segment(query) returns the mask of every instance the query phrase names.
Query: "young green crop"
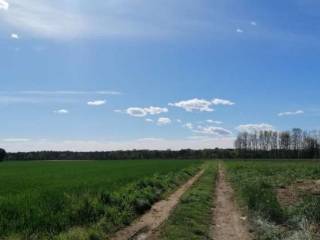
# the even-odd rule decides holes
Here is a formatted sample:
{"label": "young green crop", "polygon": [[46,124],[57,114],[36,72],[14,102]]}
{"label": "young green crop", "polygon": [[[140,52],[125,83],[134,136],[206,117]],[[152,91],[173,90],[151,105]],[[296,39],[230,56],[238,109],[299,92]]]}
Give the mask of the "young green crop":
{"label": "young green crop", "polygon": [[174,160],[170,161],[145,160],[141,161],[97,161],[57,162],[12,162],[0,164],[0,239],[10,236],[14,239],[50,239],[60,233],[77,227],[84,228],[99,224],[99,234],[105,234],[111,232],[133,220],[136,216],[150,207],[152,203],[186,179],[195,172],[201,161],[184,161]]}

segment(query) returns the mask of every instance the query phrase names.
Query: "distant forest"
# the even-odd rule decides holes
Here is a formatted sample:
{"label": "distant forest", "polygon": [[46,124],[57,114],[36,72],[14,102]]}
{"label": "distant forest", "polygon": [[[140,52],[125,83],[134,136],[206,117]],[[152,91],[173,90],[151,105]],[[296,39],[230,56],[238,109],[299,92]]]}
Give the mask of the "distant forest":
{"label": "distant forest", "polygon": [[320,131],[313,131],[309,132],[296,128],[289,131],[280,132],[276,131],[269,131],[243,132],[239,133],[235,141],[233,149],[218,149],[220,148],[197,150],[186,149],[178,151],[168,150],[141,150],[119,151],[92,152],[50,151],[30,152],[6,153],[0,148],[0,160],[12,161],[47,160],[95,160],[148,159],[320,159]]}

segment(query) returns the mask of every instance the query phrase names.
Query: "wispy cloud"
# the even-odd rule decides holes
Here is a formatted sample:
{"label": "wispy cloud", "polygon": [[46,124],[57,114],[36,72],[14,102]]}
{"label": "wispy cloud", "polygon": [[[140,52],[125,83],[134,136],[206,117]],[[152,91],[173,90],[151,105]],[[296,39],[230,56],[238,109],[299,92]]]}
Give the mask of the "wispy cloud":
{"label": "wispy cloud", "polygon": [[143,108],[137,107],[131,107],[126,110],[126,113],[131,116],[136,117],[144,117],[148,115],[158,115],[163,113],[167,113],[168,111],[168,109],[166,108],[150,106],[150,107]]}
{"label": "wispy cloud", "polygon": [[0,104],[6,104],[29,103],[42,103],[49,102],[72,103],[82,101],[84,100],[78,98],[91,97],[95,97],[106,95],[119,95],[122,93],[115,91],[0,91]]}
{"label": "wispy cloud", "polygon": [[[81,2],[75,6],[73,3],[60,0],[55,1],[45,0],[11,0],[10,14],[3,16],[3,20],[12,26],[34,36],[57,39],[64,39],[101,37],[158,37],[178,34],[185,29],[195,31],[207,23],[203,20],[202,15],[197,11],[205,10],[206,4],[184,1],[184,8],[181,7],[182,1],[178,0],[169,1],[164,4],[155,1],[139,0],[119,0],[115,1],[111,0],[96,2],[94,4]],[[5,0],[0,0],[3,8],[9,8],[5,4]],[[184,14],[188,11],[188,15]]]}
{"label": "wispy cloud", "polygon": [[208,123],[213,124],[218,124],[219,125],[224,123],[221,121],[217,121],[209,119],[205,121]]}
{"label": "wispy cloud", "polygon": [[216,98],[211,101],[213,105],[219,105],[230,106],[235,105],[235,103],[229,100]]}
{"label": "wispy cloud", "polygon": [[182,126],[192,131],[194,133],[206,135],[210,135],[216,137],[220,137],[231,136],[232,134],[232,132],[230,130],[220,127],[198,124],[200,125],[195,125],[191,123],[187,123]]}
{"label": "wispy cloud", "polygon": [[57,110],[52,111],[56,114],[61,114],[62,115],[69,114],[69,110],[65,109],[60,109],[58,110]]}
{"label": "wispy cloud", "polygon": [[8,2],[4,0],[0,0],[0,10],[8,10],[10,5],[9,4]]}
{"label": "wispy cloud", "polygon": [[12,142],[10,143],[19,142],[28,142],[32,140],[28,138],[6,138],[1,140],[4,142]]}
{"label": "wispy cloud", "polygon": [[170,124],[172,122],[170,118],[164,117],[162,117],[157,120],[157,125],[161,126]]}
{"label": "wispy cloud", "polygon": [[91,101],[87,102],[87,105],[92,106],[101,106],[106,104],[106,100],[93,100],[95,101]]}
{"label": "wispy cloud", "polygon": [[74,38],[82,35],[86,31],[90,29],[89,19],[87,19],[80,14],[75,13],[65,8],[63,2],[59,1],[23,0],[10,0],[10,11],[3,17],[3,21],[12,26],[24,32],[30,33],[35,36],[59,39]]}
{"label": "wispy cloud", "polygon": [[232,132],[226,129],[221,127],[207,126],[199,126],[195,129],[193,129],[193,132],[200,134],[210,135],[222,137],[220,136],[231,136],[232,134]]}
{"label": "wispy cloud", "polygon": [[288,116],[300,115],[304,114],[304,111],[302,110],[299,110],[295,111],[291,111],[293,112],[287,111],[289,112],[284,112],[278,113],[278,115],[279,117]]}
{"label": "wispy cloud", "polygon": [[274,126],[271,125],[266,123],[263,123],[259,124],[248,124],[240,125],[235,129],[241,132],[249,132],[266,131],[270,131],[275,130]]}

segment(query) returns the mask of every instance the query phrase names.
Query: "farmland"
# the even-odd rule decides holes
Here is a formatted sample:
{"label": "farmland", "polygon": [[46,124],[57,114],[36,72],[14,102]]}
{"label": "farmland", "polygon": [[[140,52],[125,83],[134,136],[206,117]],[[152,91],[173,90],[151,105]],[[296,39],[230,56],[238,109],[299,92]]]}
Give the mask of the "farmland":
{"label": "farmland", "polygon": [[[320,166],[318,161],[275,160],[271,161],[257,160],[238,160],[210,161],[188,160],[129,160],[127,161],[59,161],[3,162],[0,166],[0,219],[1,239],[45,239],[66,240],[77,239],[81,240],[94,239],[135,239],[132,235],[122,236],[122,231],[127,234],[126,228],[136,229],[135,223],[140,224],[145,213],[160,201],[160,206],[165,208],[170,202],[162,202],[167,198],[178,202],[163,213],[161,209],[149,211],[146,224],[153,224],[150,219],[160,217],[164,219],[149,236],[153,239],[163,240],[168,239],[212,239],[217,240],[226,239],[230,240],[237,239],[245,240],[249,239],[266,240],[306,240],[319,239],[320,210]],[[194,182],[186,188],[176,200],[171,197],[185,184],[197,176]],[[114,233],[120,233],[120,238],[113,238]]]}
{"label": "farmland", "polygon": [[226,164],[230,179],[237,193],[238,200],[243,207],[247,209],[252,227],[255,231],[258,240],[276,239],[297,239],[301,240],[308,239],[319,239],[320,230],[319,226],[320,222],[320,185],[319,181],[320,175],[320,166],[318,162],[306,161],[291,161],[276,162],[278,161],[241,161],[229,162]]}
{"label": "farmland", "polygon": [[[26,239],[42,239],[51,238],[61,233],[62,239],[69,234],[62,234],[75,227],[87,228],[85,232],[95,232],[91,235],[97,235],[113,231],[127,223],[146,210],[155,201],[174,189],[196,171],[201,161],[183,161],[171,160],[165,161],[143,160],[141,161],[82,161],[70,162],[66,161],[58,162],[5,162],[0,165],[0,234],[1,238]],[[103,227],[104,232],[98,227],[94,227],[94,230],[88,229],[99,222]]]}

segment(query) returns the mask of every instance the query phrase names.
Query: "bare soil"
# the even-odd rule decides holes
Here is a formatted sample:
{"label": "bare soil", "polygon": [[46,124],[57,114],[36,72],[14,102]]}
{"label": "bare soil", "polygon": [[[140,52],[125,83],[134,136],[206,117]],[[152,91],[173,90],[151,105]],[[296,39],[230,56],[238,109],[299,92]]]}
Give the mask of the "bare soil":
{"label": "bare soil", "polygon": [[320,180],[300,180],[288,186],[280,187],[282,188],[277,189],[277,196],[279,203],[283,206],[289,206],[294,205],[300,202],[305,195],[320,195]]}
{"label": "bare soil", "polygon": [[150,211],[142,216],[136,221],[126,228],[117,232],[114,236],[109,239],[114,240],[140,240],[149,239],[160,225],[167,219],[174,208],[175,208],[183,194],[197,181],[204,171],[202,170],[196,175],[190,179],[176,191],[171,195],[170,195],[168,199],[160,201],[153,205]]}
{"label": "bare soil", "polygon": [[216,196],[216,202],[214,211],[213,216],[213,221],[212,238],[215,240],[250,240],[251,238],[248,228],[247,217],[243,216],[240,211],[236,204],[234,196],[234,192],[230,184],[226,181],[225,170],[221,167],[219,167],[219,175],[215,194]]}

